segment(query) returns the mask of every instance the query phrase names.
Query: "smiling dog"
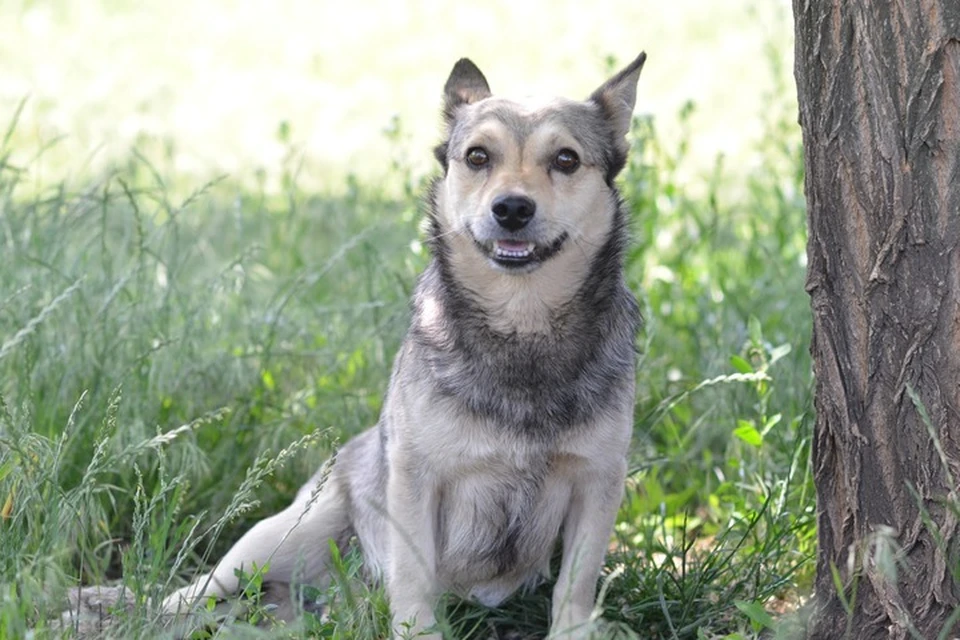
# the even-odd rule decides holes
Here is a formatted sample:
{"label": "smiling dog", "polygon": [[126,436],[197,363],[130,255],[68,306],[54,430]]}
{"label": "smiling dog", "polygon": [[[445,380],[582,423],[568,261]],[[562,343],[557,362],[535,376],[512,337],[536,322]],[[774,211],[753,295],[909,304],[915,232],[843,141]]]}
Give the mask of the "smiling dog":
{"label": "smiling dog", "polygon": [[412,302],[412,325],[396,359],[379,423],[343,446],[331,467],[308,481],[289,508],[256,524],[209,573],[165,600],[166,611],[183,610],[205,596],[228,596],[238,589],[237,569],[269,564],[266,582],[323,584],[329,558],[328,539],[343,548],[356,538],[371,576],[386,583],[396,633],[436,639],[434,608],[441,592],[453,592],[491,607],[547,576],[555,542],[562,537],[562,562],[553,595],[551,637],[587,637],[601,567],[623,491],[634,404],[635,335],[640,321],[638,306],[622,277],[627,216],[613,180],[625,164],[636,88],[645,57],[644,53],[584,100],[515,101],[493,96],[481,71],[466,58],[456,63],[445,87],[446,139],[435,150],[443,171],[428,193],[428,232],[432,261],[418,280]]}

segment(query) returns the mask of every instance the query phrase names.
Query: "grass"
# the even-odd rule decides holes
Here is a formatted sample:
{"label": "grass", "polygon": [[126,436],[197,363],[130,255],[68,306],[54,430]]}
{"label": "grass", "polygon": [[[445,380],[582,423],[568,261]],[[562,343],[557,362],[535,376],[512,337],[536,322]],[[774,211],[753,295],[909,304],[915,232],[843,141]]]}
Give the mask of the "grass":
{"label": "grass", "polygon": [[[15,116],[0,148],[0,556],[0,638],[51,634],[68,591],[80,584],[123,583],[134,595],[130,609],[116,612],[115,637],[163,636],[155,601],[222,553],[251,523],[281,507],[334,447],[376,420],[393,357],[406,328],[408,293],[427,259],[418,239],[420,172],[408,168],[402,118],[388,143],[399,159],[384,182],[347,177],[326,191],[304,186],[294,160],[278,160],[277,181],[257,184],[232,178],[196,183],[156,152],[131,153],[107,170],[51,182],[38,179],[48,153],[61,164],[58,146],[31,145]],[[645,308],[631,474],[602,581],[604,638],[788,638],[799,623],[792,614],[813,583],[814,500],[808,460],[812,419],[808,300],[803,292],[805,235],[800,145],[789,88],[775,82],[754,125],[761,131],[745,165],[718,156],[712,165],[692,150],[691,133],[704,108],[692,105],[668,117],[636,119],[633,156],[619,183],[631,206],[634,241],[628,259],[628,278]],[[359,557],[342,557],[331,593],[314,595],[334,602],[325,618],[306,615],[298,626],[268,630],[251,625],[271,613],[257,604],[258,578],[253,576],[247,612],[230,614],[228,627],[196,629],[193,636],[372,638],[386,634],[389,613],[382,591],[358,581]],[[450,599],[442,621],[453,638],[487,638],[493,629],[538,638],[547,627],[549,589],[545,587],[492,611]]]}

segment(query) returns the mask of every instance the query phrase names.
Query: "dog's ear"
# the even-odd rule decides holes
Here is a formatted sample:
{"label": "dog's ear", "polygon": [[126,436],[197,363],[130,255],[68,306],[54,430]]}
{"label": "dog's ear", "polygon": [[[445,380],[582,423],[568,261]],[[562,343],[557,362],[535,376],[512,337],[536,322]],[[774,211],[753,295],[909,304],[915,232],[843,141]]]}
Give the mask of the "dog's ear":
{"label": "dog's ear", "polygon": [[490,88],[483,74],[473,62],[466,58],[461,58],[454,66],[444,88],[444,117],[448,123],[453,119],[456,109],[461,105],[473,103],[491,96]]}
{"label": "dog's ear", "polygon": [[599,105],[606,118],[612,123],[614,133],[618,142],[626,136],[630,129],[633,111],[636,101],[637,86],[640,74],[646,59],[645,51],[641,53],[635,60],[607,81],[590,95],[589,100]]}

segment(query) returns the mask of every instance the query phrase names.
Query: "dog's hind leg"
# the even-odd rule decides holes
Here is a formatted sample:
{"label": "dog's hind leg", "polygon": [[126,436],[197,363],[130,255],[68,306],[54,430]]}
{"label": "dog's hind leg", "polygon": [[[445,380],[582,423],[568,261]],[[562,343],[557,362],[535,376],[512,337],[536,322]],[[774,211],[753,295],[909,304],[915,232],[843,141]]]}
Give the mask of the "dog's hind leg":
{"label": "dog's hind leg", "polygon": [[222,598],[235,594],[240,586],[239,571],[249,575],[268,566],[264,578],[266,582],[290,583],[294,581],[315,584],[324,575],[329,558],[329,539],[342,543],[350,536],[349,494],[345,482],[334,474],[330,475],[319,491],[315,489],[321,481],[322,471],[302,488],[293,503],[283,511],[259,522],[244,535],[227,553],[210,573],[201,575],[191,584],[173,593],[164,600],[164,610],[168,613],[186,612],[201,599],[211,596]]}

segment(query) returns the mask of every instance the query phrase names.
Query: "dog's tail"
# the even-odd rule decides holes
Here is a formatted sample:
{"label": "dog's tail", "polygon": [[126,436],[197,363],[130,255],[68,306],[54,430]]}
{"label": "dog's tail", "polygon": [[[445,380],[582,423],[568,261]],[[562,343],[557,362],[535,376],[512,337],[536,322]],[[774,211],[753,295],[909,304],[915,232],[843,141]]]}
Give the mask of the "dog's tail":
{"label": "dog's tail", "polygon": [[200,600],[208,597],[225,598],[239,591],[242,576],[250,577],[262,571],[264,582],[293,583],[306,583],[323,587],[330,558],[329,539],[342,546],[351,536],[349,491],[344,478],[336,473],[327,473],[333,465],[327,464],[300,490],[292,504],[281,512],[257,523],[229,550],[212,572],[200,576],[191,584],[175,592],[164,600],[164,611],[171,614],[187,612]]}

